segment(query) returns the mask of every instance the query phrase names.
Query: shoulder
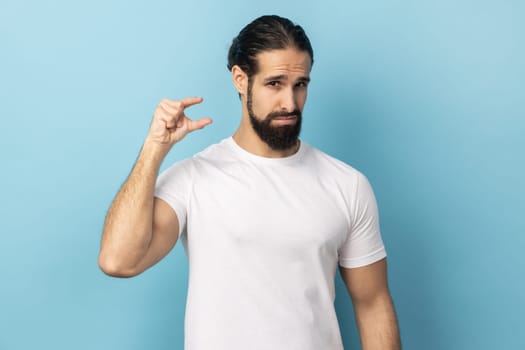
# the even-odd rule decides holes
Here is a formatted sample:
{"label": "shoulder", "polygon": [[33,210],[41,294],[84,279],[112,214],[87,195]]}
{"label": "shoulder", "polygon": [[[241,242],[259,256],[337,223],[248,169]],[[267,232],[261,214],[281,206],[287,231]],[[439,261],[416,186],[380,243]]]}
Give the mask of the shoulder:
{"label": "shoulder", "polygon": [[194,183],[200,180],[208,180],[212,177],[224,172],[233,167],[238,167],[239,160],[232,148],[230,139],[224,139],[216,143],[212,144],[190,157],[182,160],[177,161],[169,166],[161,175],[161,177],[170,177],[179,176],[187,178],[190,182]]}
{"label": "shoulder", "polygon": [[306,145],[306,151],[309,167],[318,175],[316,175],[327,187],[332,189],[343,196],[348,203],[354,203],[363,200],[368,201],[374,198],[373,189],[366,175],[355,167],[320,150],[310,145]]}
{"label": "shoulder", "polygon": [[195,167],[201,165],[206,164],[212,162],[218,162],[226,160],[229,156],[228,145],[227,138],[217,143],[209,145],[209,146],[190,157],[180,160],[178,160],[170,165],[165,171],[194,171]]}
{"label": "shoulder", "polygon": [[234,153],[232,151],[231,138],[225,138],[218,142],[210,145],[201,151],[195,154],[191,159],[195,162],[203,161],[220,160],[226,160],[229,158],[233,157]]}
{"label": "shoulder", "polygon": [[308,144],[304,144],[307,161],[313,166],[317,168],[319,172],[327,172],[338,179],[346,181],[352,180],[357,181],[365,175],[358,170],[358,169],[340,159],[334,157],[319,149]]}

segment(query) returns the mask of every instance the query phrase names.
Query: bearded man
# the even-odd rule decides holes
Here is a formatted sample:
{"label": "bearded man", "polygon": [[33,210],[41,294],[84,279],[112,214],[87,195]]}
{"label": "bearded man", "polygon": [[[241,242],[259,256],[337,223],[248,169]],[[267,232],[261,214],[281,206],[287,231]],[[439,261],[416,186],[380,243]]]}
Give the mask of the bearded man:
{"label": "bearded man", "polygon": [[380,233],[377,207],[372,188],[364,175],[350,166],[301,141],[299,137],[314,55],[310,42],[303,29],[289,20],[278,16],[263,16],[248,24],[233,40],[228,56],[228,67],[242,104],[242,115],[239,127],[233,135],[189,158],[175,163],[158,176],[161,163],[171,148],[188,134],[211,123],[209,118],[193,120],[186,115],[186,108],[202,102],[200,97],[161,101],[155,111],[150,128],[134,168],[110,207],[104,227],[99,262],[101,269],[111,276],[130,277],[141,273],[162,259],[173,247],[180,236],[189,261],[189,281],[185,320],[185,350],[269,350],[341,350],[343,346],[334,304],[335,294],[335,274],[338,267],[352,299],[363,349],[400,349],[399,333],[394,308],[387,283],[386,253]]}

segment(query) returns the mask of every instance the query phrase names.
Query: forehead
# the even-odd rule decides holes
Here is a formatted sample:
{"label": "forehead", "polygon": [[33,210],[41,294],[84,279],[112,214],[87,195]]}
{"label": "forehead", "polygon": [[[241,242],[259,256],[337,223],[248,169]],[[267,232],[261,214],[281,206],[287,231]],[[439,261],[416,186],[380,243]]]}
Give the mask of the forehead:
{"label": "forehead", "polygon": [[264,51],[257,55],[258,69],[257,75],[261,76],[274,75],[288,75],[309,76],[311,65],[311,58],[307,52],[298,50],[294,48],[286,48],[288,49],[283,49]]}

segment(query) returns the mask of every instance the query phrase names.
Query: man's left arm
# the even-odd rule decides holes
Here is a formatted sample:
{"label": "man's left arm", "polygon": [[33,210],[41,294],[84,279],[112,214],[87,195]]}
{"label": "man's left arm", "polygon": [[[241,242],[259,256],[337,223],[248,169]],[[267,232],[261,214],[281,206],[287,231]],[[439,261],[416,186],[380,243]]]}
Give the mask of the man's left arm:
{"label": "man's left arm", "polygon": [[401,350],[401,345],[398,324],[394,307],[388,287],[387,278],[387,269],[386,258],[366,266],[355,268],[346,268],[339,266],[341,275],[345,283],[353,303],[355,316],[361,340],[362,350]]}

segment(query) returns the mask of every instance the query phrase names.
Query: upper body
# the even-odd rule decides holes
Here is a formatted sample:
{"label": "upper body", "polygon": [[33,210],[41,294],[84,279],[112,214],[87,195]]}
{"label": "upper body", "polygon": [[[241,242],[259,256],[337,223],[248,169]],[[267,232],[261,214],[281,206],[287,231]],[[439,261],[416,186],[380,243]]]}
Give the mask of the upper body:
{"label": "upper body", "polygon": [[302,142],[297,152],[287,157],[269,158],[258,156],[244,150],[230,137],[191,158],[173,165],[161,174],[157,182],[155,196],[170,204],[179,219],[179,234],[189,259],[189,281],[186,311],[185,349],[286,349],[291,350],[342,349],[342,342],[334,306],[335,291],[334,280],[337,266],[356,268],[373,263],[385,257],[385,250],[381,239],[375,198],[367,179],[355,169]]}
{"label": "upper body", "polygon": [[[171,148],[189,133],[212,123],[210,118],[195,120],[187,117],[185,109],[201,102],[202,98],[187,98],[179,101],[163,100],[156,109],[149,132],[134,169],[109,210],[104,229],[99,264],[107,274],[128,277],[141,273],[164,257],[181,237],[189,257],[190,277],[186,330],[189,335],[187,349],[216,349],[257,348],[338,349],[342,346],[333,307],[335,271],[337,264],[351,297],[364,349],[400,349],[399,338],[393,306],[387,286],[385,251],[380,236],[375,199],[366,178],[356,170],[299,141],[300,130],[313,58],[311,45],[302,28],[281,17],[264,15],[246,26],[233,41],[227,60],[234,85],[241,99],[242,113],[240,125],[232,137],[186,161],[173,165],[157,179],[157,174],[163,159]],[[257,328],[242,336],[236,333],[243,328],[243,322],[258,322]],[[256,344],[246,345],[249,339],[255,340]],[[272,320],[283,320],[273,325]],[[226,327],[215,328],[219,323]]]}

